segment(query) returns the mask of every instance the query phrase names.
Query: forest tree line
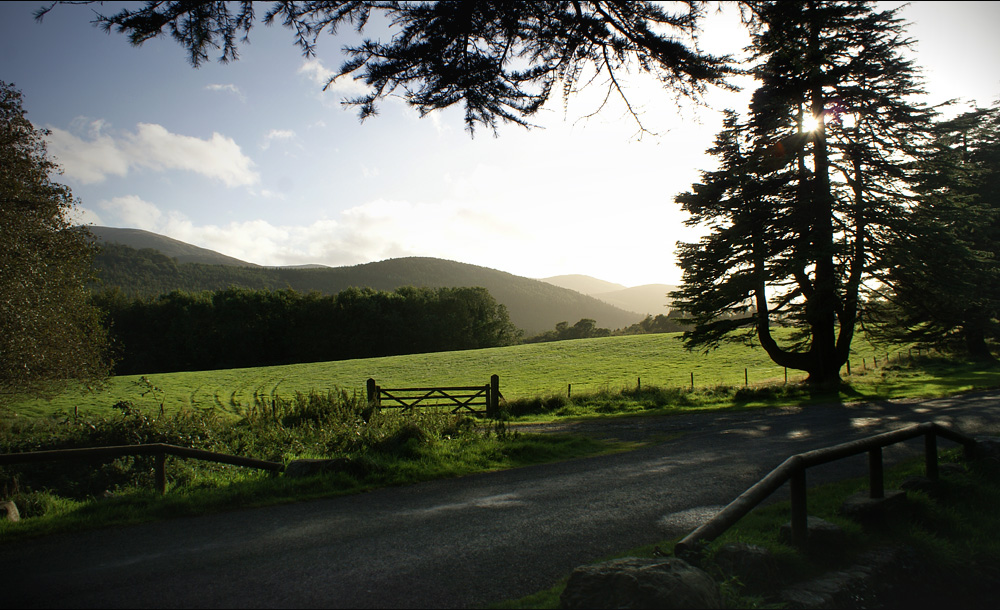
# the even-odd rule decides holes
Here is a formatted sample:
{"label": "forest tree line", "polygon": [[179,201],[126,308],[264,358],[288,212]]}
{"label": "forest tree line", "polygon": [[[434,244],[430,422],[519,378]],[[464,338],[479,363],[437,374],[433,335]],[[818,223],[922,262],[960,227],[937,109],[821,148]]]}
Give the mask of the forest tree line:
{"label": "forest tree line", "polygon": [[194,293],[175,291],[155,297],[129,298],[116,289],[95,294],[91,300],[105,313],[115,354],[115,370],[117,375],[262,366],[504,346],[520,341],[520,331],[511,324],[505,307],[482,288],[421,288],[405,287],[392,292],[352,288],[331,296],[287,290],[257,290],[238,288]]}

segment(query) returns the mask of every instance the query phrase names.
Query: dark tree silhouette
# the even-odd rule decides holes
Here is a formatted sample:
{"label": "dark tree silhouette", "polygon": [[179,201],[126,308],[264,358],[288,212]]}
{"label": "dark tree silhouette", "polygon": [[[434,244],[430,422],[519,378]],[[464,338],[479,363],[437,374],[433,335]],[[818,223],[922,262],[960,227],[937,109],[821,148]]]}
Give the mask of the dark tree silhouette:
{"label": "dark tree silhouette", "polygon": [[[884,267],[884,248],[888,231],[902,214],[903,190],[901,160],[910,155],[932,113],[909,99],[918,92],[913,65],[900,54],[908,44],[895,11],[877,11],[869,2],[811,2],[749,3],[761,25],[754,37],[757,64],[754,72],[762,84],[753,97],[747,123],[731,112],[712,150],[722,165],[677,199],[691,215],[689,223],[707,225],[712,232],[697,244],[682,244],[678,255],[685,274],[681,290],[674,294],[674,305],[689,313],[695,327],[684,334],[688,347],[713,347],[726,338],[759,342],[777,364],[808,372],[811,384],[838,385],[840,368],[847,360],[858,317],[863,282]],[[800,332],[793,343],[780,346],[770,328],[778,322],[795,326]]]}
{"label": "dark tree silhouette", "polygon": [[47,154],[44,139],[46,132],[36,129],[26,117],[21,94],[13,85],[0,81],[0,406],[24,397],[47,396],[56,393],[72,380],[92,385],[103,381],[110,373],[106,355],[106,335],[96,309],[88,304],[87,282],[91,276],[90,263],[93,247],[85,231],[72,228],[68,215],[75,204],[69,187],[53,182],[49,177],[59,170]]}
{"label": "dark tree silhouette", "polygon": [[892,317],[882,321],[882,329],[892,337],[948,347],[959,341],[971,357],[982,360],[994,360],[986,339],[997,337],[1000,314],[1000,140],[1000,107],[1000,102],[989,109],[978,109],[934,125],[934,137],[917,164],[911,187],[918,195],[917,204],[896,236],[887,281],[891,289]]}
{"label": "dark tree silhouette", "polygon": [[[729,59],[701,53],[694,42],[703,2],[685,2],[679,11],[667,10],[657,2],[503,1],[466,0],[430,2],[343,1],[273,2],[260,20],[266,24],[279,23],[293,31],[296,42],[306,56],[312,55],[321,35],[348,26],[363,33],[373,15],[381,15],[392,25],[390,40],[365,39],[359,44],[342,49],[347,59],[330,82],[347,77],[359,80],[369,86],[369,93],[343,102],[357,108],[362,119],[378,114],[378,101],[397,94],[423,114],[462,103],[468,130],[483,126],[495,131],[500,121],[529,126],[528,119],[549,99],[555,88],[568,95],[591,83],[603,82],[609,95],[618,94],[629,103],[619,84],[622,74],[635,70],[651,75],[681,96],[699,96],[708,85],[726,86]],[[247,43],[256,21],[255,2],[207,2],[169,1],[148,3],[140,9],[123,8],[114,14],[96,16],[96,26],[126,35],[134,46],[167,33],[186,49],[194,67],[209,59],[209,54],[220,50],[223,63],[239,59],[239,45]],[[35,13],[39,20],[57,4],[90,4],[83,2],[55,2]]]}

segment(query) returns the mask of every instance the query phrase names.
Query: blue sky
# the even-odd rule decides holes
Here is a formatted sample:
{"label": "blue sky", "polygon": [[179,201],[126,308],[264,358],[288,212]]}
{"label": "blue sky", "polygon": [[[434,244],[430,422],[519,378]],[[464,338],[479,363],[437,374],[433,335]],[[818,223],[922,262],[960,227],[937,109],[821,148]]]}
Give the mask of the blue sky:
{"label": "blue sky", "polygon": [[[595,89],[570,100],[566,110],[558,99],[537,118],[542,130],[502,125],[498,139],[483,130],[470,139],[457,110],[422,118],[395,99],[382,104],[380,116],[362,123],[339,102],[352,92],[352,82],[323,93],[324,76],[341,64],[340,50],[350,33],[320,38],[317,58],[304,59],[287,28],[256,26],[237,63],[208,62],[193,70],[180,46],[164,37],[134,49],[122,35],[108,35],[91,25],[92,7],[59,6],[39,24],[31,16],[41,2],[0,2],[0,79],[19,87],[32,123],[52,131],[48,149],[65,170],[61,178],[80,200],[78,218],[93,224],[146,229],[263,265],[350,265],[402,256],[437,256],[533,277],[580,273],[623,284],[679,283],[680,272],[674,264],[675,242],[697,240],[698,231],[682,225],[685,216],[673,199],[713,164],[704,153],[721,125],[719,110],[729,106],[743,110],[750,92],[709,94],[707,109],[680,102],[636,75],[628,84],[633,103],[642,107],[644,125],[658,135],[637,135],[637,126],[615,102],[593,118],[583,118],[598,107],[602,95]],[[950,98],[973,99],[985,106],[1000,98],[999,2],[919,2],[904,9],[932,104]],[[737,53],[748,41],[733,14],[714,15],[704,28],[703,48],[716,53]],[[114,13],[116,3],[106,3],[100,10]]]}

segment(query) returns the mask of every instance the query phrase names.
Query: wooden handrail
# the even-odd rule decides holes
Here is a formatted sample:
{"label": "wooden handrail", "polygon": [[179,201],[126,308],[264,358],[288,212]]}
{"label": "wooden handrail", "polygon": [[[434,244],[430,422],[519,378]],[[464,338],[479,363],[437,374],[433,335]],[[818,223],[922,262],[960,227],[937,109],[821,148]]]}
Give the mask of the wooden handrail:
{"label": "wooden handrail", "polygon": [[152,455],[156,458],[156,488],[162,496],[166,490],[165,456],[169,454],[179,457],[208,461],[277,472],[285,470],[283,463],[218,453],[204,450],[160,443],[82,448],[0,454],[0,466],[9,464],[67,460],[76,461],[113,458],[129,455]]}
{"label": "wooden handrail", "polygon": [[925,422],[866,438],[791,456],[762,479],[745,491],[711,519],[690,533],[675,545],[675,555],[692,554],[701,543],[710,542],[722,534],[784,484],[790,482],[792,542],[795,546],[805,546],[807,526],[805,472],[807,468],[867,452],[869,456],[870,493],[872,498],[882,498],[884,493],[882,477],[882,447],[925,436],[925,461],[927,476],[933,480],[938,478],[936,437],[940,436],[963,445],[967,450],[976,445],[975,439],[937,423]]}

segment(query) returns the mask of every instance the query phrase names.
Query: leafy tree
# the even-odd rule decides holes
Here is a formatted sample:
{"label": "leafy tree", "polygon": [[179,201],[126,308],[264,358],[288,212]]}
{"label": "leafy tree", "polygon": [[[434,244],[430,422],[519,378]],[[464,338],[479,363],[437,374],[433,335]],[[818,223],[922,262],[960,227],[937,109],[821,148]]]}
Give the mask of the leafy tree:
{"label": "leafy tree", "polygon": [[[698,243],[680,245],[679,258],[684,274],[682,289],[673,295],[675,306],[689,313],[693,328],[684,334],[687,346],[711,348],[726,340],[758,341],[777,364],[808,372],[811,384],[838,385],[840,368],[846,362],[859,314],[859,301],[865,281],[884,267],[887,234],[899,217],[903,200],[901,160],[907,158],[932,113],[908,101],[918,91],[913,65],[900,54],[908,43],[895,10],[877,11],[870,2],[811,2],[748,3],[762,27],[754,34],[755,74],[762,84],[753,96],[747,122],[730,112],[711,152],[719,159],[720,169],[703,173],[702,181],[677,199],[691,215],[689,223],[707,226],[711,232]],[[774,323],[790,324],[801,331],[792,345],[779,345],[770,329]]]}
{"label": "leafy tree", "polygon": [[[710,84],[725,86],[728,58],[706,55],[681,39],[693,40],[702,11],[701,2],[685,2],[682,10],[670,13],[657,2],[586,2],[562,0],[519,2],[467,0],[431,2],[349,1],[274,2],[261,19],[264,24],[280,23],[294,32],[296,42],[306,56],[313,55],[320,35],[347,25],[362,33],[374,13],[384,16],[394,30],[389,42],[369,39],[343,49],[347,58],[334,78],[353,78],[365,82],[370,93],[343,102],[358,108],[361,119],[376,115],[380,99],[397,94],[423,114],[462,103],[468,130],[483,126],[496,131],[498,121],[528,126],[528,120],[559,88],[567,95],[592,82],[607,81],[608,94],[617,93],[628,103],[620,87],[621,74],[633,69],[650,74],[680,95],[697,96]],[[190,62],[196,67],[218,50],[222,62],[238,60],[240,44],[246,44],[255,22],[254,2],[197,2],[179,1],[149,2],[141,9],[124,8],[111,15],[98,15],[94,22],[105,30],[125,34],[134,46],[167,33],[188,51]],[[35,13],[39,20],[59,2],[55,2]]]}
{"label": "leafy tree", "polygon": [[572,326],[569,326],[568,322],[564,321],[557,323],[554,330],[546,331],[535,336],[524,340],[528,343],[533,343],[557,341],[602,337],[606,337],[612,335],[610,329],[597,327],[596,321],[588,318],[583,318]]}
{"label": "leafy tree", "polygon": [[988,109],[979,109],[936,124],[933,129],[933,139],[917,164],[911,187],[917,194],[917,204],[896,236],[887,281],[892,290],[890,300],[898,316],[879,322],[893,324],[891,336],[940,345],[961,342],[971,357],[984,360],[994,359],[986,339],[997,337],[1000,314],[1000,147],[1000,107],[999,103]]}
{"label": "leafy tree", "polygon": [[110,368],[106,355],[106,335],[96,308],[88,305],[86,284],[89,277],[93,246],[85,231],[72,228],[67,216],[75,204],[70,190],[49,178],[58,168],[47,155],[43,130],[36,129],[26,117],[21,94],[13,85],[0,81],[0,405],[27,396],[46,396],[56,392],[71,380],[92,384],[105,379]]}

